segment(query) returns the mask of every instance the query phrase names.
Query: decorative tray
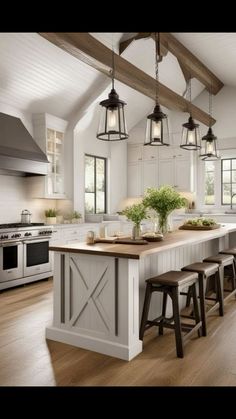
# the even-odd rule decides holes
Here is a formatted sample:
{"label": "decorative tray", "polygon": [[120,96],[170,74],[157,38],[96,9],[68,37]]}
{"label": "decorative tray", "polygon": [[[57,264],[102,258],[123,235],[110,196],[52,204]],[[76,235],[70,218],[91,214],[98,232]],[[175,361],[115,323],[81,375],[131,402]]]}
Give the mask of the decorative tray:
{"label": "decorative tray", "polygon": [[211,230],[220,228],[221,226],[222,225],[218,224],[210,226],[195,226],[189,225],[185,224],[187,225],[183,225],[178,228],[181,230]]}
{"label": "decorative tray", "polygon": [[164,237],[158,236],[160,237],[146,236],[141,237],[149,242],[154,242],[163,241]]}

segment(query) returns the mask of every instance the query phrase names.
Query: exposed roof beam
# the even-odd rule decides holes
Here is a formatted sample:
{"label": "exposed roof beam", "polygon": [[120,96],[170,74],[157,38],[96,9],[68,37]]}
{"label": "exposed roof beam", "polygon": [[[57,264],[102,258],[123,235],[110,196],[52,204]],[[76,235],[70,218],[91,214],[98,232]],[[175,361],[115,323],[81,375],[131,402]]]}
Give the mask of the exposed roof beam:
{"label": "exposed roof beam", "polygon": [[[42,36],[65,51],[108,76],[111,77],[112,55],[111,50],[88,33],[59,33],[52,32],[48,33],[38,33]],[[156,80],[118,55],[114,53],[115,71],[115,78],[126,85],[155,100],[155,94]],[[209,115],[164,85],[159,82],[159,99],[161,104],[169,109],[173,109],[184,112],[191,112],[193,118],[208,126],[211,121],[212,126],[216,122],[214,118],[209,119]]]}
{"label": "exposed roof beam", "polygon": [[[147,33],[141,32],[136,35],[124,41],[120,42],[119,47],[119,54],[121,55],[130,44],[135,40],[137,40],[151,37],[152,33]],[[161,54],[162,56],[166,56],[168,52],[167,48],[163,45],[161,43]]]}
{"label": "exposed roof beam", "polygon": [[[207,89],[209,91],[211,90],[213,94],[217,94],[222,87],[223,87],[223,83],[193,54],[180,42],[170,33],[160,33],[160,38],[161,46],[168,50],[177,58],[181,66],[182,72],[184,68],[185,73],[190,73],[192,78],[194,77],[200,81]],[[132,42],[139,39],[151,37],[155,40],[155,33],[140,33],[123,42],[120,43],[120,50],[124,51],[128,46]]]}

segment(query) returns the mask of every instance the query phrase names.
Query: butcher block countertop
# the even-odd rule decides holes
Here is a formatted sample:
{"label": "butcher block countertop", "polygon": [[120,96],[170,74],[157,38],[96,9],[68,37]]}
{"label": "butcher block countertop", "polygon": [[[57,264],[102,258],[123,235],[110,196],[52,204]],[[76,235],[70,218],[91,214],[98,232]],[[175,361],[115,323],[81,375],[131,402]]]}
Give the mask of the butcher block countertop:
{"label": "butcher block countertop", "polygon": [[225,235],[236,231],[236,223],[226,223],[228,224],[223,224],[221,228],[215,230],[203,231],[177,230],[167,234],[163,241],[157,242],[150,242],[144,245],[122,244],[99,243],[88,245],[85,243],[78,243],[49,247],[49,250],[65,253],[63,252],[109,256],[133,259],[139,259],[151,254],[165,251],[174,248],[207,241],[212,239],[221,237]]}

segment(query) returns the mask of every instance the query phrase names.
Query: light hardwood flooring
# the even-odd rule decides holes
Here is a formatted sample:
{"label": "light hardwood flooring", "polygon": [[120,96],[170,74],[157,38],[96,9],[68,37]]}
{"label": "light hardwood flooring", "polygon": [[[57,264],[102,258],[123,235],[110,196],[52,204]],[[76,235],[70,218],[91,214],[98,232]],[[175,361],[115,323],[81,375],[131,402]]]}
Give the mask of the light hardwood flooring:
{"label": "light hardwood flooring", "polygon": [[158,337],[155,329],[147,331],[144,340],[144,351],[132,361],[128,362],[103,355],[45,339],[45,327],[52,323],[52,280],[35,283],[2,292],[0,296],[0,386],[236,386],[236,300],[233,296],[225,305],[225,317],[219,317],[217,311],[208,318],[208,336],[199,338],[194,337],[185,345],[185,356],[182,360],[176,357],[174,335],[173,331],[165,330],[164,336]]}

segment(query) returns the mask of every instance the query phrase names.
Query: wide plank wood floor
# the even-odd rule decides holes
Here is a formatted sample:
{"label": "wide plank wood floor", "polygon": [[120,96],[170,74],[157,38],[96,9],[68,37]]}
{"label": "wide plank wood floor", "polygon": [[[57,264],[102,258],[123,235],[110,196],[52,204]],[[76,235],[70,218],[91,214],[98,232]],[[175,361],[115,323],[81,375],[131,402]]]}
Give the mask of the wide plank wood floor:
{"label": "wide plank wood floor", "polygon": [[174,336],[173,331],[166,331],[164,336],[157,337],[154,328],[146,333],[144,340],[144,351],[132,361],[128,362],[103,355],[45,339],[45,328],[52,323],[52,280],[35,283],[2,292],[0,296],[0,386],[7,386],[236,386],[236,300],[233,296],[225,305],[225,317],[219,317],[215,311],[208,319],[208,336],[200,338],[194,337],[185,345],[185,359],[176,358]]}

